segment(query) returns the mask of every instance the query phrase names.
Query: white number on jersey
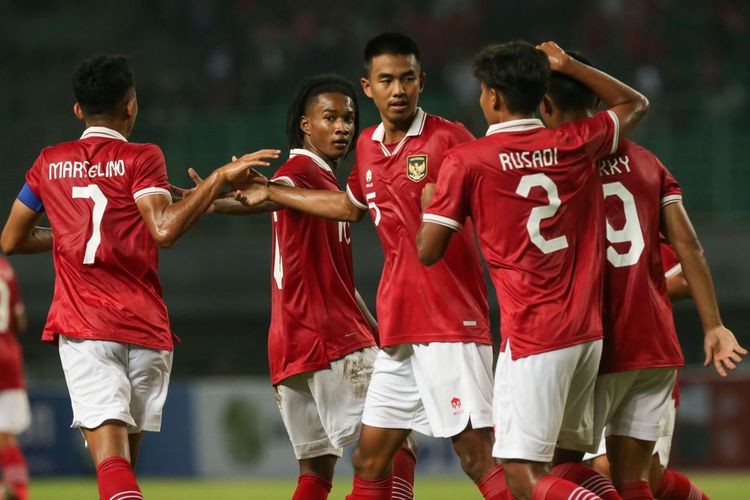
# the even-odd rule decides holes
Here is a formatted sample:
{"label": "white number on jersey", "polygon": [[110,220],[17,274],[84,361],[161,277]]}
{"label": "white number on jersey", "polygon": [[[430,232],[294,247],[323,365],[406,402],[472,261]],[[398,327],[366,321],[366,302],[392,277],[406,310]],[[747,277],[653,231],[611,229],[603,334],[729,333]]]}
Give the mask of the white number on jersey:
{"label": "white number on jersey", "polygon": [[[280,253],[279,240],[276,228],[274,226],[274,238],[275,242],[274,253],[273,278],[278,289],[281,290],[282,288],[282,282],[284,273],[283,270],[283,264],[282,257]],[[278,222],[278,217],[276,212],[272,213],[274,225]]]}
{"label": "white number on jersey", "polygon": [[374,224],[377,226],[379,223],[381,218],[381,214],[380,210],[377,206],[373,200],[376,196],[375,191],[370,193],[366,193],[366,199],[368,203],[368,208],[374,210]]}
{"label": "white number on jersey", "polygon": [[4,333],[8,330],[10,323],[10,317],[11,313],[10,308],[10,290],[6,281],[0,279],[0,334]]}
{"label": "white number on jersey", "polygon": [[340,243],[343,242],[350,244],[351,242],[350,223],[343,221],[338,221],[338,238]]}
{"label": "white number on jersey", "polygon": [[535,174],[524,176],[518,186],[516,193],[524,197],[528,197],[532,188],[537,187],[541,187],[546,191],[549,202],[546,206],[534,207],[531,211],[526,226],[531,240],[543,253],[547,254],[567,248],[568,244],[567,238],[563,235],[548,239],[544,238],[540,233],[540,226],[542,220],[553,217],[556,213],[561,203],[558,193],[557,187],[551,179],[542,173]]}
{"label": "white number on jersey", "polygon": [[92,184],[84,187],[74,186],[72,190],[72,198],[89,198],[93,200],[94,204],[92,214],[92,235],[87,243],[83,261],[83,264],[93,264],[95,260],[96,252],[101,242],[101,223],[108,201],[97,184]]}
{"label": "white number on jersey", "polygon": [[617,243],[630,242],[630,248],[625,254],[619,254],[612,244],[607,247],[607,260],[615,267],[622,267],[635,265],[643,252],[645,245],[634,197],[621,182],[611,182],[603,185],[604,198],[611,196],[617,196],[623,203],[625,222],[622,228],[616,231],[607,219],[606,232],[607,240],[611,243]]}

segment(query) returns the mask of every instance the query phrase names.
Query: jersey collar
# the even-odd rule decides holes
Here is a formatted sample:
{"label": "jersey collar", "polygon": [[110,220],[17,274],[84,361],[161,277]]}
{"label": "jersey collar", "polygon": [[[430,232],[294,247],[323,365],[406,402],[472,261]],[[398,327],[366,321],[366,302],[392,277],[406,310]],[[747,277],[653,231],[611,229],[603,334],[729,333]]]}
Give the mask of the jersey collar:
{"label": "jersey collar", "polygon": [[306,149],[302,148],[295,148],[290,150],[290,159],[294,157],[299,155],[306,156],[310,158],[321,168],[329,173],[333,174],[331,167],[327,163],[327,162],[320,157],[314,153]]}
{"label": "jersey collar", "polygon": [[494,124],[489,127],[486,134],[487,135],[503,132],[514,132],[525,131],[540,128],[544,128],[544,124],[538,118],[532,118],[528,119],[520,119],[507,121]]}
{"label": "jersey collar", "polygon": [[81,139],[92,137],[99,137],[104,138],[115,139],[127,142],[127,139],[120,133],[114,130],[110,129],[106,127],[98,126],[91,126],[86,129],[82,134]]}
{"label": "jersey collar", "polygon": [[391,154],[383,143],[385,132],[385,128],[382,122],[378,125],[371,135],[371,139],[379,143],[383,151],[386,156],[393,156],[397,154],[408,137],[413,137],[421,135],[426,119],[427,114],[419,107],[418,107],[414,118],[407,132]]}

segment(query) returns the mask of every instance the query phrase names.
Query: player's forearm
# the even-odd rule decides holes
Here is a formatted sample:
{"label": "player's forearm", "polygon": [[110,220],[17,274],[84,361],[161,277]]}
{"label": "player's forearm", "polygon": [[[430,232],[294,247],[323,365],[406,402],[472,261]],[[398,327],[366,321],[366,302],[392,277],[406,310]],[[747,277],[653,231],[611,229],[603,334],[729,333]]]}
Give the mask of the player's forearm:
{"label": "player's forearm", "polygon": [[267,186],[268,200],[302,212],[330,219],[342,221],[357,222],[363,217],[364,212],[353,206],[344,192],[329,190],[312,190],[271,183]]}
{"label": "player's forearm", "polygon": [[704,331],[722,325],[716,294],[711,274],[701,245],[696,236],[693,240],[669,240],[678,256],[687,282],[693,298]]}
{"label": "player's forearm", "polygon": [[53,233],[51,228],[39,227],[34,227],[28,234],[22,235],[14,235],[4,231],[2,237],[1,244],[3,252],[7,254],[30,254],[51,251],[53,247]]}
{"label": "player's forearm", "polygon": [[378,326],[377,321],[370,311],[363,299],[357,290],[355,288],[355,298],[358,306],[365,318],[373,332],[377,334],[378,330]]}
{"label": "player's forearm", "polygon": [[268,201],[263,202],[258,205],[250,207],[243,204],[239,201],[233,198],[219,198],[213,202],[213,213],[228,215],[249,215],[276,211],[284,207],[282,205]]}
{"label": "player's forearm", "polygon": [[603,72],[570,58],[569,62],[565,66],[563,72],[581,82],[593,90],[610,109],[619,117],[619,139],[627,137],[644,116],[649,106],[648,99],[638,91]]}

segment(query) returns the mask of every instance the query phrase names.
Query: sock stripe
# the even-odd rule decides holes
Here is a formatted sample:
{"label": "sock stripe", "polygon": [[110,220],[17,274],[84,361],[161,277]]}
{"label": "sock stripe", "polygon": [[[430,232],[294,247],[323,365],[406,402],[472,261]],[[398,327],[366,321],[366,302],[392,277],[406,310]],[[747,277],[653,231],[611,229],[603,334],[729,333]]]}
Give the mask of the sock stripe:
{"label": "sock stripe", "polygon": [[688,496],[688,500],[701,500],[702,498],[702,492],[691,482],[690,486],[691,486],[689,495]]}
{"label": "sock stripe", "polygon": [[582,487],[578,487],[569,495],[568,500],[595,500],[600,498],[590,491]]}
{"label": "sock stripe", "polygon": [[610,481],[603,476],[594,476],[581,483],[580,486],[589,490],[595,493],[600,496],[606,493],[610,493],[616,491],[614,487]]}
{"label": "sock stripe", "polygon": [[142,493],[134,489],[129,491],[119,492],[111,496],[109,500],[116,500],[137,499],[143,499]]}

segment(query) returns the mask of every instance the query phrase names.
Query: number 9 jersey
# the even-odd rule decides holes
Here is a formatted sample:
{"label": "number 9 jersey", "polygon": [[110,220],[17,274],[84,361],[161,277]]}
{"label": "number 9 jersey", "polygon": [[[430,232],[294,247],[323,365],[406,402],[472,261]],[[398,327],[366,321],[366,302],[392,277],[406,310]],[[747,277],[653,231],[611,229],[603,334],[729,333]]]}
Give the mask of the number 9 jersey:
{"label": "number 9 jersey", "polygon": [[44,148],[26,176],[26,184],[19,195],[18,200],[37,212],[46,211],[54,236],[53,256],[56,276],[54,293],[42,341],[56,343],[58,335],[81,339],[108,340],[162,350],[172,350],[174,340],[157,273],[158,249],[135,203],[140,197],[151,195],[170,196],[164,157],[157,145],[129,143],[119,132],[103,127],[88,127],[79,140]]}

